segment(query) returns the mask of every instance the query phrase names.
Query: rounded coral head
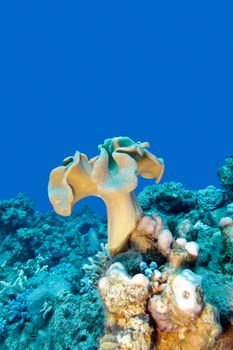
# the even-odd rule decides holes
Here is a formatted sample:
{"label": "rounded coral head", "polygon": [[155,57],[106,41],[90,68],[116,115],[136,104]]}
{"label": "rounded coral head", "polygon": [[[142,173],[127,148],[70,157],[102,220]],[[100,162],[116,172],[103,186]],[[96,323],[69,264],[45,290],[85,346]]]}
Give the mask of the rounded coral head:
{"label": "rounded coral head", "polygon": [[193,317],[197,315],[202,311],[203,305],[203,293],[201,287],[201,277],[191,271],[192,270],[185,269],[179,274],[175,277],[172,283],[172,287],[174,295],[176,306],[182,311],[188,314]]}
{"label": "rounded coral head", "polygon": [[219,225],[221,228],[222,228],[233,225],[233,219],[230,217],[224,217],[220,220]]}

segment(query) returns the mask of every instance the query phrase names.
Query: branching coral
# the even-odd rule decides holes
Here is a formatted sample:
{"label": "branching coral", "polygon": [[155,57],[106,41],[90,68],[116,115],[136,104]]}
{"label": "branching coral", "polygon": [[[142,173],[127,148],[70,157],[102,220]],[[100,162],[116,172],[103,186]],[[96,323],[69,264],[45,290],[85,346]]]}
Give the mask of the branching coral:
{"label": "branching coral", "polygon": [[83,268],[85,275],[81,280],[80,283],[81,285],[80,294],[86,293],[96,285],[100,277],[102,277],[110,265],[111,263],[111,257],[108,252],[107,246],[102,243],[100,244],[101,250],[102,251],[97,252],[94,257],[89,257],[88,260],[89,263],[83,265]]}
{"label": "branching coral", "polygon": [[106,140],[103,144],[99,146],[100,155],[89,160],[85,154],[78,152],[75,153],[74,157],[69,157],[64,160],[64,165],[54,169],[51,173],[48,188],[50,200],[56,212],[61,215],[70,215],[72,208],[76,202],[88,196],[97,196],[103,199],[107,207],[108,219],[108,247],[112,256],[122,251],[127,244],[131,233],[134,229],[138,221],[142,216],[142,210],[133,191],[137,186],[138,183],[137,176],[140,175],[145,178],[154,178],[159,182],[163,174],[164,168],[163,160],[157,158],[147,150],[149,143],[145,142],[144,143],[136,142],[127,137],[114,137],[116,138]]}

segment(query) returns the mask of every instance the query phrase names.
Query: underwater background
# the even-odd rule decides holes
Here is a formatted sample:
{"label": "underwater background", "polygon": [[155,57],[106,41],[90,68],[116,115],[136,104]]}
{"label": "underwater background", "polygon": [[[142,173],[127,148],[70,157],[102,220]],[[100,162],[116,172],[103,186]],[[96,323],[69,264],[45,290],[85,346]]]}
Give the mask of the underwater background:
{"label": "underwater background", "polygon": [[102,201],[95,197],[88,198],[77,204],[70,217],[62,217],[54,212],[49,200],[47,188],[51,170],[62,163],[64,158],[79,151],[91,158],[99,154],[98,147],[106,138],[117,136],[129,136],[135,141],[150,142],[152,152],[165,161],[165,172],[160,184],[155,184],[154,180],[140,179],[136,194],[145,214],[158,213],[176,239],[182,237],[198,243],[201,251],[192,270],[201,276],[206,301],[217,308],[224,337],[211,348],[216,349],[233,349],[232,313],[233,309],[233,252],[232,229],[225,230],[219,223],[223,217],[233,218],[233,161],[232,154],[233,106],[232,100],[233,92],[232,2],[200,1],[192,2],[93,2],[46,2],[12,1],[0,3],[1,58],[0,73],[1,159],[0,206],[0,349],[40,350],[91,350],[98,349],[100,339],[104,331],[105,312],[97,284],[112,263],[121,262],[131,276],[140,272],[140,263],[154,261],[152,257],[131,249],[111,259],[106,249],[107,235],[106,207]]}

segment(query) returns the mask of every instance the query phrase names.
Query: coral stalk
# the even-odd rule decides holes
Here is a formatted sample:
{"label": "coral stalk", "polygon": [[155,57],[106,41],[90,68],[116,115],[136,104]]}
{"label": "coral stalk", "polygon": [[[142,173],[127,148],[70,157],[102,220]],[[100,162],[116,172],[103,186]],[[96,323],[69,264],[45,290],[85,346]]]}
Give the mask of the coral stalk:
{"label": "coral stalk", "polygon": [[[142,215],[142,210],[133,191],[130,193],[117,193],[107,198],[103,198],[107,208],[108,224],[108,232],[110,233],[108,243],[108,248],[111,255],[115,255],[124,249],[127,245],[128,240],[131,233],[135,227],[136,223]],[[120,237],[122,237],[121,241],[119,242]]]}

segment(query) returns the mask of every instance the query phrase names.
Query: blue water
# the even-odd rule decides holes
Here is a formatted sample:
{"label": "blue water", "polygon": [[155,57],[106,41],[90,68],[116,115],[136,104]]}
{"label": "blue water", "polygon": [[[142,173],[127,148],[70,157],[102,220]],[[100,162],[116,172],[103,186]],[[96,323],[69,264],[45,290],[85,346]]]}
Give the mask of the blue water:
{"label": "blue water", "polygon": [[[1,34],[0,95],[1,135],[0,139],[1,163],[0,199],[15,197],[19,191],[25,192],[35,199],[37,208],[44,211],[50,209],[46,190],[49,171],[77,149],[91,157],[97,155],[97,145],[103,142],[105,138],[122,135],[141,141],[150,141],[153,153],[165,158],[166,166],[164,181],[181,181],[187,188],[202,188],[209,184],[219,185],[215,174],[225,157],[232,153],[232,128],[233,124],[232,85],[233,76],[232,63],[233,59],[232,40],[232,2],[221,3],[213,1],[191,3],[186,1],[176,2],[93,2],[18,2],[1,2],[0,9],[0,26]],[[96,201],[96,210],[104,211],[104,207]]]}

